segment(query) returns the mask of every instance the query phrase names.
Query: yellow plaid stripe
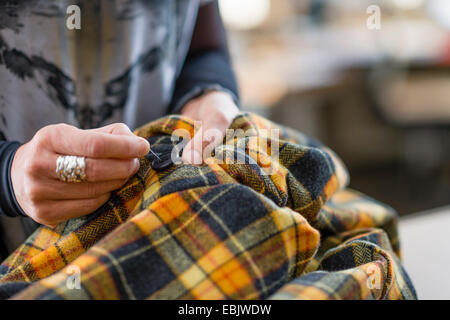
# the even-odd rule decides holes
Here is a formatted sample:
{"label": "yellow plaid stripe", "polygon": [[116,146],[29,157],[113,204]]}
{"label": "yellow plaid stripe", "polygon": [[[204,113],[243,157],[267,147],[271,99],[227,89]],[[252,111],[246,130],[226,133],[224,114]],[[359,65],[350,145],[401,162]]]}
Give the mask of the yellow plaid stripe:
{"label": "yellow plaid stripe", "polygon": [[[414,289],[398,259],[399,249],[395,212],[390,208],[345,187],[348,180],[346,169],[338,157],[328,148],[300,133],[280,126],[253,114],[240,114],[232,124],[231,129],[252,130],[245,136],[227,136],[223,145],[200,167],[178,165],[160,172],[152,171],[147,160],[141,159],[140,171],[98,211],[87,216],[65,222],[52,230],[42,226],[0,266],[0,294],[17,298],[141,299],[242,299],[285,298],[294,299],[385,298],[415,298]],[[171,144],[170,135],[182,129],[193,135],[194,125],[189,119],[169,115],[137,130],[136,134],[150,139],[152,144]],[[80,269],[81,290],[71,290],[67,285],[74,265]],[[218,159],[230,159],[239,153],[252,161],[244,164],[221,163]],[[281,134],[276,140],[265,134],[269,129],[279,129]],[[377,286],[367,286],[374,273],[379,276]],[[275,146],[279,146],[279,153],[273,154]],[[31,284],[22,291],[24,282]]]}

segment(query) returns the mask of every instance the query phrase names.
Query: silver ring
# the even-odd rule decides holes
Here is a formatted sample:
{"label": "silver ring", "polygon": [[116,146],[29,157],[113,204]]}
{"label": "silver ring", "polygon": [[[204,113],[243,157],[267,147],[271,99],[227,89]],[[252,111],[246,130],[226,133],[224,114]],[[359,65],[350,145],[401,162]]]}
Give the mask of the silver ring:
{"label": "silver ring", "polygon": [[56,163],[56,172],[58,177],[61,181],[66,182],[78,183],[86,181],[87,179],[85,171],[86,169],[86,162],[85,157],[70,156],[66,155],[67,156],[58,156]]}

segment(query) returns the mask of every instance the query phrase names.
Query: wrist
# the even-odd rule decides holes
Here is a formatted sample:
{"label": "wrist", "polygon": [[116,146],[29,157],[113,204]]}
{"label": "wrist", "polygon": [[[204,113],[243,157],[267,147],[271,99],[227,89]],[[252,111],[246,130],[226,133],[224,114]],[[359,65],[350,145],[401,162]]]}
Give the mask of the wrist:
{"label": "wrist", "polygon": [[215,113],[220,112],[230,123],[239,112],[239,109],[235,102],[234,97],[226,91],[212,90],[201,95],[187,102],[181,110],[181,114],[192,118],[197,120],[204,117],[208,113]]}
{"label": "wrist", "polygon": [[198,96],[194,97],[188,101],[186,103],[181,109],[181,113],[188,108],[194,107],[198,106],[207,102],[218,101],[222,103],[233,104],[235,104],[232,96],[227,92],[213,89],[214,90],[207,91]]}
{"label": "wrist", "polygon": [[221,92],[225,93],[230,96],[236,107],[240,106],[239,105],[239,99],[236,93],[224,87],[219,84],[209,84],[205,85],[200,85],[193,88],[186,93],[180,98],[176,99],[176,103],[172,105],[170,113],[182,113],[184,108],[189,104],[194,101],[199,99],[210,93],[215,92]]}

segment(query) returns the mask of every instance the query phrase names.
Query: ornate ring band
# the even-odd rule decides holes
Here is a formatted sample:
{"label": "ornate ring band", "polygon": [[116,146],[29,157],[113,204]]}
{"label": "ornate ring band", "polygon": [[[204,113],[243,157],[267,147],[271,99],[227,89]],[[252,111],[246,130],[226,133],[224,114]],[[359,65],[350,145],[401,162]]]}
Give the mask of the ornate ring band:
{"label": "ornate ring band", "polygon": [[85,182],[87,179],[85,171],[86,169],[86,162],[85,157],[81,157],[73,156],[65,155],[67,156],[58,156],[56,163],[56,172],[58,177],[61,181],[66,182],[76,183]]}

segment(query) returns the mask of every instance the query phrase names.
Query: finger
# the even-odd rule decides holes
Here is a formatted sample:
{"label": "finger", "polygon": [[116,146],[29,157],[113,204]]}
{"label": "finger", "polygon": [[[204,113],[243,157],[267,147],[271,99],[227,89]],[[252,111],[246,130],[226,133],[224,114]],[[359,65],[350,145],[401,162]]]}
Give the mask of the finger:
{"label": "finger", "polygon": [[[97,182],[117,180],[127,179],[136,173],[139,169],[139,161],[137,158],[129,159],[104,159],[86,158],[85,163],[85,171],[87,182]],[[59,179],[56,173],[56,163],[58,155],[54,154],[45,157],[45,161],[41,163],[42,169],[38,171],[47,173],[49,178],[55,179]]]}
{"label": "finger", "polygon": [[54,200],[65,200],[88,199],[94,199],[111,192],[120,188],[126,183],[126,179],[99,182],[73,183],[68,183],[49,179],[46,183],[40,185],[39,189],[35,191],[35,196],[43,199]]}
{"label": "finger", "polygon": [[126,124],[122,123],[115,123],[99,128],[94,129],[90,129],[87,131],[96,132],[100,132],[107,133],[115,135],[119,135],[134,136],[134,134]]}
{"label": "finger", "polygon": [[52,227],[61,222],[71,219],[83,216],[91,213],[97,210],[109,200],[110,195],[109,193],[100,196],[100,197],[93,199],[65,200],[51,200],[45,203],[46,208],[45,212],[41,212],[38,217],[33,217],[33,219],[39,223]]}
{"label": "finger", "polygon": [[85,171],[88,182],[96,182],[126,179],[135,174],[139,169],[139,160],[136,158],[130,160],[110,159],[94,159],[86,158],[86,167]]}
{"label": "finger", "polygon": [[78,129],[72,126],[64,125],[58,125],[54,127],[54,131],[49,133],[53,136],[50,139],[54,152],[60,154],[67,155],[84,156],[92,158],[114,158],[123,159],[141,157],[145,156],[149,152],[150,146],[147,140],[134,135],[116,135],[108,133],[95,131],[83,130]]}
{"label": "finger", "polygon": [[210,156],[215,147],[222,143],[225,131],[228,127],[228,123],[221,121],[215,121],[213,117],[203,122],[201,129],[197,133],[192,140],[188,143],[183,151],[182,160],[186,163],[194,164],[197,165],[202,163],[205,158]]}

